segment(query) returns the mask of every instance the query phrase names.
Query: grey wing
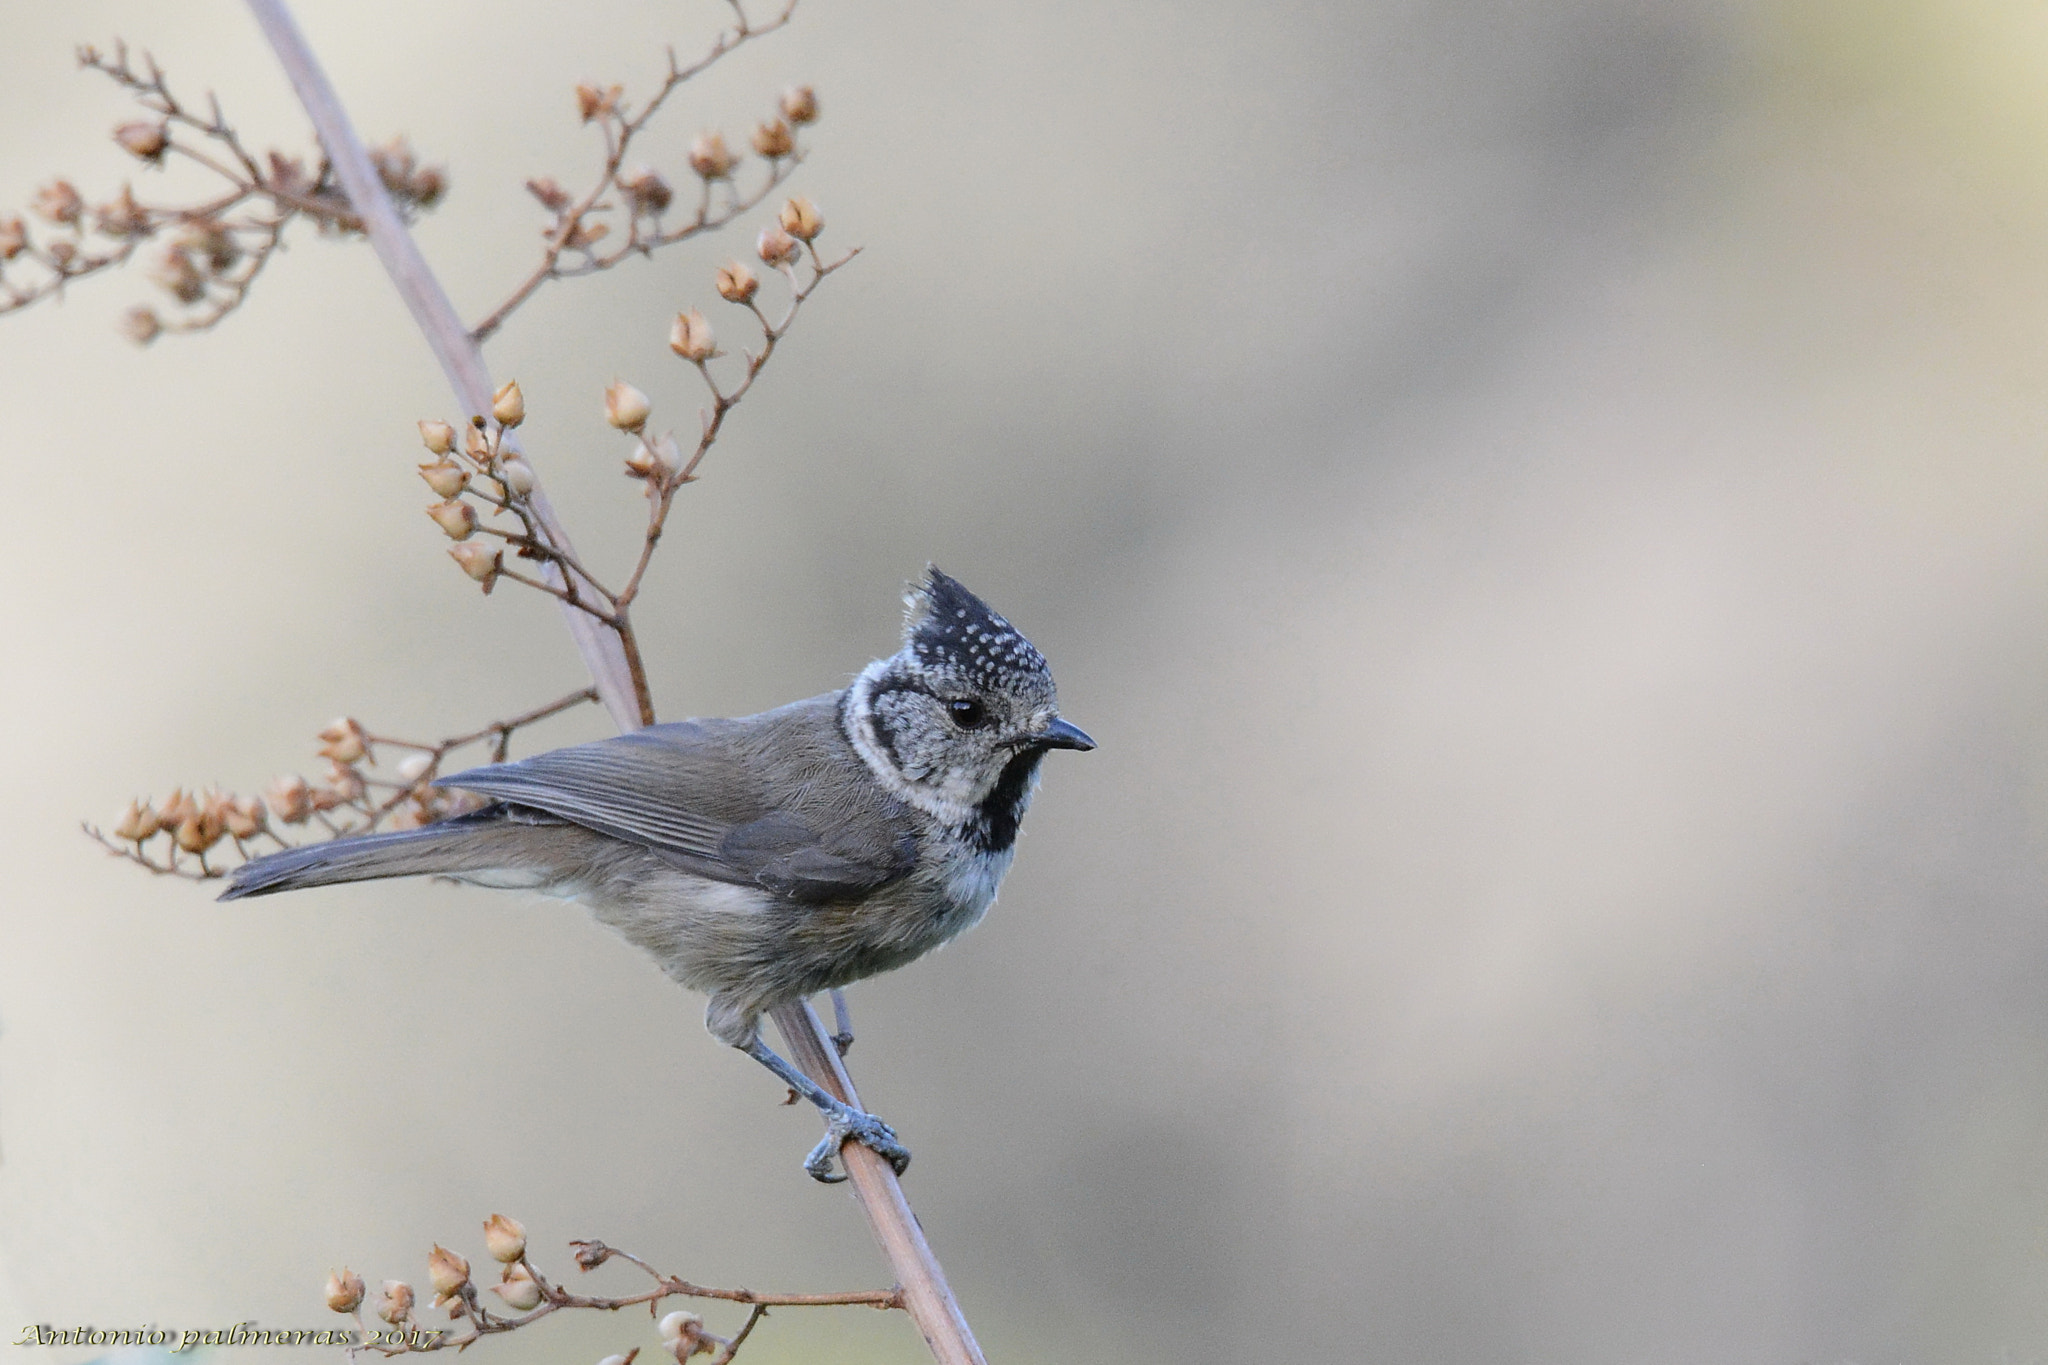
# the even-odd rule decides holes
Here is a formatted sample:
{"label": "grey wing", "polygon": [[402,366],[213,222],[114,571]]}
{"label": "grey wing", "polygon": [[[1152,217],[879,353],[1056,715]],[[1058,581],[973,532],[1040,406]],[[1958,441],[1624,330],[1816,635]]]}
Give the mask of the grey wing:
{"label": "grey wing", "polygon": [[818,902],[860,895],[908,875],[916,853],[908,837],[830,843],[799,818],[775,808],[765,796],[760,778],[734,757],[724,735],[701,722],[680,722],[451,775],[438,783],[543,811],[604,834],[644,846],[689,871],[722,881],[759,886],[801,901]]}

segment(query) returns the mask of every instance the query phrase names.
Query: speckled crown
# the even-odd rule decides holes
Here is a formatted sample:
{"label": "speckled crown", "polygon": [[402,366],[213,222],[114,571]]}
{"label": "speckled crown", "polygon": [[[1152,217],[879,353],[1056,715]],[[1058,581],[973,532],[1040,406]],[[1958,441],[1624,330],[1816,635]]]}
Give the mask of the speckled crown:
{"label": "speckled crown", "polygon": [[1031,642],[969,590],[934,566],[929,566],[922,582],[913,585],[906,597],[905,648],[927,672],[955,676],[976,688],[1021,693],[1052,689],[1049,665]]}

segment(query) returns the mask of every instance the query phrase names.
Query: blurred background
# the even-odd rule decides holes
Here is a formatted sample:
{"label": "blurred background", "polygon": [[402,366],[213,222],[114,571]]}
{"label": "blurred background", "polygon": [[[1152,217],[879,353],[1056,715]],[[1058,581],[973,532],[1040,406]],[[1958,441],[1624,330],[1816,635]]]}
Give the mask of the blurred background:
{"label": "blurred background", "polygon": [[[789,82],[815,82],[825,111],[797,182],[862,260],[827,284],[679,507],[639,614],[663,716],[739,714],[834,687],[894,644],[901,583],[935,559],[1034,637],[1100,752],[1054,760],[999,906],[946,952],[853,990],[861,1090],[918,1154],[906,1188],[995,1361],[2035,1362],[2048,1346],[2048,10],[2018,0],[1020,5],[806,1],[794,24],[694,84],[648,150],[674,181],[701,128],[741,137]],[[570,905],[434,885],[372,885],[232,906],[104,857],[76,828],[171,787],[317,772],[313,732],[342,712],[386,733],[446,735],[560,695],[582,678],[552,603],[515,590],[479,600],[420,511],[415,419],[460,416],[366,247],[302,232],[217,333],[134,349],[117,321],[152,289],[132,272],[0,321],[6,895],[0,898],[0,1325],[322,1326],[329,1268],[419,1281],[436,1240],[479,1259],[485,1214],[524,1219],[545,1270],[594,1235],[700,1281],[792,1290],[874,1287],[888,1278],[851,1199],[801,1177],[818,1122],[700,1028],[700,1005]],[[543,173],[580,188],[596,161],[570,87],[619,80],[631,96],[717,31],[718,5],[301,3],[301,19],[366,135],[407,132],[453,187],[417,234],[466,317],[480,317],[530,268],[542,219],[520,182]],[[734,337],[709,277],[766,213],[727,236],[539,295],[488,352],[527,392],[534,456],[588,557],[619,566],[642,513],[598,394],[623,375],[687,430],[700,394],[663,343],[674,310],[699,303]],[[106,135],[130,110],[71,50],[125,36],[264,146],[308,147],[305,126],[241,6],[81,2],[12,12],[0,61],[0,204],[19,207],[60,171],[96,200],[135,172]],[[742,1360],[921,1360],[901,1318],[839,1310],[774,1315]],[[500,1362],[581,1361],[655,1341],[640,1319],[562,1320],[481,1348]],[[604,734],[595,710],[538,731],[535,746]]]}

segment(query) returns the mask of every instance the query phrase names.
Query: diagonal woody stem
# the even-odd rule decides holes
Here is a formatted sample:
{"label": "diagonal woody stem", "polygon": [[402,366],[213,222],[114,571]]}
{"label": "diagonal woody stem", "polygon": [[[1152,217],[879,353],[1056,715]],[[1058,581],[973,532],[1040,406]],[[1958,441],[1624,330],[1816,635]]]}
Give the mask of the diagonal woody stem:
{"label": "diagonal woody stem", "polygon": [[[332,88],[281,0],[248,0],[251,8],[300,96],[379,255],[457,393],[471,413],[489,412],[491,389],[480,352],[404,228]],[[889,1164],[863,1145],[850,1144],[841,1155],[878,1243],[896,1276],[907,1308],[939,1365],[986,1365],[985,1360]],[[636,652],[629,656],[622,637],[573,607],[564,609],[569,626],[604,701],[622,730],[653,722],[653,712]],[[797,1065],[828,1089],[856,1103],[851,1082],[822,1026],[806,1003],[776,1009],[774,1016]],[[538,489],[531,500],[549,535],[565,548],[568,543]]]}

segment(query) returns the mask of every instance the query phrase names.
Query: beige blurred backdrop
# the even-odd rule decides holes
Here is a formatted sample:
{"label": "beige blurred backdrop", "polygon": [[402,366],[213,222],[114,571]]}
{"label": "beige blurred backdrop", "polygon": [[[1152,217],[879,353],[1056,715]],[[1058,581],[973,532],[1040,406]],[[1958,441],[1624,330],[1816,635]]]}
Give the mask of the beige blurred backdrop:
{"label": "beige blurred backdrop", "polygon": [[[1099,753],[1055,757],[1000,905],[968,939],[853,993],[862,1091],[917,1152],[907,1189],[996,1361],[2040,1362],[2048,1340],[2048,15],[2021,0],[1039,5],[806,1],[795,24],[690,89],[653,158],[674,176],[700,127],[742,132],[787,82],[815,81],[826,113],[798,182],[863,259],[826,287],[680,507],[641,611],[663,715],[737,714],[833,687],[893,643],[901,582],[936,559],[1033,635]],[[320,1326],[329,1267],[420,1280],[435,1240],[480,1257],[479,1220],[513,1213],[560,1271],[567,1238],[596,1235],[701,1281],[808,1290],[885,1282],[857,1209],[797,1170],[818,1123],[700,1029],[700,1006],[570,906],[432,885],[361,886],[235,906],[103,858],[76,830],[139,794],[314,768],[311,733],[341,712],[395,733],[445,734],[568,691],[581,675],[551,605],[512,590],[479,601],[420,512],[413,420],[457,414],[366,248],[300,234],[218,333],[134,350],[115,331],[142,278],[97,279],[0,325],[6,893],[0,899],[0,1323]],[[533,261],[540,218],[519,182],[594,163],[568,93],[578,79],[647,87],[665,44],[707,44],[717,5],[306,3],[301,18],[368,135],[403,131],[452,169],[453,195],[418,233],[465,315],[483,313]],[[686,428],[698,396],[662,338],[752,231],[541,294],[489,352],[527,390],[535,457],[592,557],[618,564],[639,511],[597,395],[622,374]],[[308,136],[239,5],[11,5],[0,55],[0,203],[17,206],[60,170],[101,196],[132,172],[106,138],[126,108],[70,51],[123,35],[267,146]],[[902,1320],[847,1310],[773,1317],[743,1360],[917,1361]],[[576,1362],[654,1339],[629,1319],[548,1323],[477,1358]],[[543,731],[549,744],[602,734],[594,712]]]}

